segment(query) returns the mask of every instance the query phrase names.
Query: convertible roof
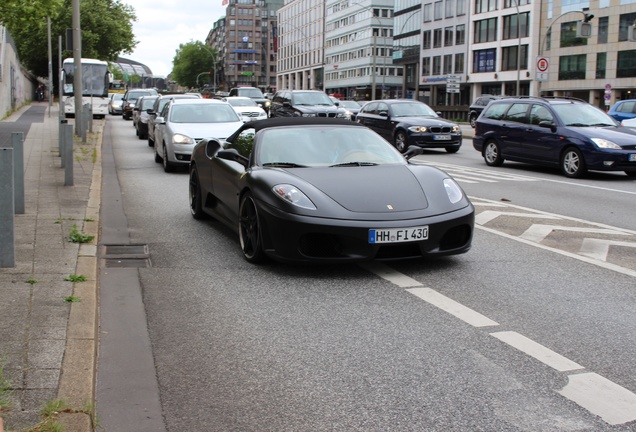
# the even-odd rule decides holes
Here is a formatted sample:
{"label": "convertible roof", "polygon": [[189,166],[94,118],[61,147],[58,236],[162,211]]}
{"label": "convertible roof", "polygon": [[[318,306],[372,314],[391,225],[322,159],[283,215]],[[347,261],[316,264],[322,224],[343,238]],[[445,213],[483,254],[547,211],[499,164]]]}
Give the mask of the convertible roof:
{"label": "convertible roof", "polygon": [[262,120],[258,120],[245,123],[241,129],[254,128],[257,133],[260,130],[272,127],[297,126],[326,125],[340,125],[356,127],[367,127],[347,119],[341,118],[311,117],[278,117]]}

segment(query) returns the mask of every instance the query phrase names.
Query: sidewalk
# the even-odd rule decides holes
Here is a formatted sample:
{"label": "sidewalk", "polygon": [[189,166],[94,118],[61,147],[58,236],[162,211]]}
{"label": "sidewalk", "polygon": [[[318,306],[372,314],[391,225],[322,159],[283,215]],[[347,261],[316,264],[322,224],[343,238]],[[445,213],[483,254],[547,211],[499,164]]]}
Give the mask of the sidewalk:
{"label": "sidewalk", "polygon": [[[97,248],[99,229],[99,208],[101,196],[101,145],[104,120],[93,120],[93,132],[84,144],[76,139],[74,145],[73,186],[64,186],[64,174],[58,149],[59,108],[55,104],[49,114],[47,102],[26,107],[0,123],[0,141],[12,133],[24,129],[31,122],[24,140],[25,186],[25,213],[15,215],[15,268],[0,268],[0,376],[10,384],[12,405],[0,413],[6,430],[27,430],[42,420],[40,412],[49,401],[62,400],[69,408],[56,418],[66,432],[87,432],[93,430],[90,415],[94,407],[95,358],[97,347]],[[69,233],[74,230],[96,237],[89,243],[74,243],[69,241]],[[83,275],[87,280],[82,282],[64,281],[71,275]]]}

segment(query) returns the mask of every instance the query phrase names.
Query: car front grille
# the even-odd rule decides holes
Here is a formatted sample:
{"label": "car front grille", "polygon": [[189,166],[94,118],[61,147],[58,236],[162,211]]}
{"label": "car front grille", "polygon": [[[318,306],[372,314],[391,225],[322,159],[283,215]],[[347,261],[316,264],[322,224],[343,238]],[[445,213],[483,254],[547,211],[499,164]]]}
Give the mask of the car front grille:
{"label": "car front grille", "polygon": [[257,117],[259,116],[259,112],[253,111],[255,112],[243,112],[242,115],[248,117]]}
{"label": "car front grille", "polygon": [[318,113],[317,116],[320,117],[336,117],[337,115],[337,113]]}
{"label": "car front grille", "polygon": [[433,133],[450,133],[452,130],[452,128],[447,126],[442,127],[436,126],[432,127],[430,127],[429,130]]}

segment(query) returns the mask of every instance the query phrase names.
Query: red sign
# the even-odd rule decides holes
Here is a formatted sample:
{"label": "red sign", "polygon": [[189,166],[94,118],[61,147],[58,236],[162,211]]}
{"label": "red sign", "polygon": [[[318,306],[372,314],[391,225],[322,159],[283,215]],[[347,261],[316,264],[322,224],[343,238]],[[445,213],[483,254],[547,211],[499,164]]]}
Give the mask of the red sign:
{"label": "red sign", "polygon": [[540,57],[537,61],[537,69],[541,72],[545,72],[548,70],[549,66],[549,62],[548,58],[544,57]]}

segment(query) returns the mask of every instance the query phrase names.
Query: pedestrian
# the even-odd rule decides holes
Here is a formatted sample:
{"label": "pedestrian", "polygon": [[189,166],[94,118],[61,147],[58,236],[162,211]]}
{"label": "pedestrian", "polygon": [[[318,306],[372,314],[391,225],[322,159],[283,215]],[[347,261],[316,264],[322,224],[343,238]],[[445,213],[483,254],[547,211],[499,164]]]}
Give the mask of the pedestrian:
{"label": "pedestrian", "polygon": [[42,102],[44,99],[44,88],[43,84],[40,83],[37,88],[36,91],[36,97],[38,102]]}

